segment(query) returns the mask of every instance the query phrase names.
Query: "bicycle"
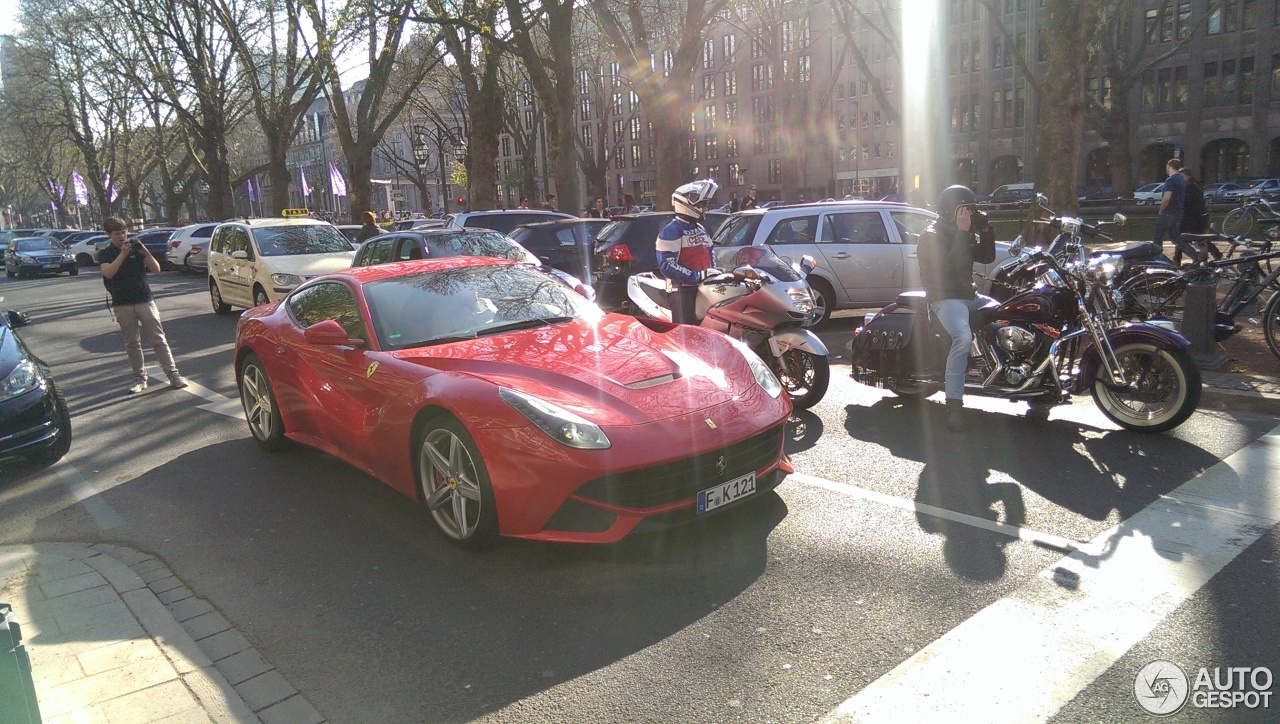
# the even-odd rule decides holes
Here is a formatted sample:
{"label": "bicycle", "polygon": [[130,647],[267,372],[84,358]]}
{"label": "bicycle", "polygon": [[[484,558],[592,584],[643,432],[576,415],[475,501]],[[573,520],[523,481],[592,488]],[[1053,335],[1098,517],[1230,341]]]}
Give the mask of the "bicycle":
{"label": "bicycle", "polygon": [[[1268,272],[1263,267],[1272,260],[1280,258],[1280,250],[1272,250],[1272,241],[1235,240],[1232,250],[1246,248],[1257,253],[1211,261],[1201,258],[1184,270],[1153,267],[1125,282],[1118,291],[1122,298],[1121,312],[1124,316],[1180,322],[1182,317],[1182,300],[1187,287],[1193,283],[1216,283],[1224,277],[1226,270],[1234,268],[1238,274],[1218,305],[1215,327],[1215,340],[1221,342],[1241,329],[1234,319],[1253,302],[1259,302],[1265,336],[1269,349],[1280,359],[1280,265]],[[1272,292],[1264,304],[1259,298],[1266,291]]]}
{"label": "bicycle", "polygon": [[1280,213],[1265,199],[1261,197],[1253,197],[1244,199],[1241,205],[1227,213],[1222,222],[1221,229],[1224,235],[1234,237],[1247,237],[1252,231],[1255,223],[1270,225],[1268,236],[1274,239],[1280,237]]}

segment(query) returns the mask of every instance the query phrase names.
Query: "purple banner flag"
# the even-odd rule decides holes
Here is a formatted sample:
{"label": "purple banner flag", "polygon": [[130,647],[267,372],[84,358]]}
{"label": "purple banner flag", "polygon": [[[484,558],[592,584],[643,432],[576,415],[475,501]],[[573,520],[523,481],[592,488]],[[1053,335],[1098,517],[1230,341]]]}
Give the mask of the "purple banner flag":
{"label": "purple banner flag", "polygon": [[74,170],[71,174],[71,178],[74,192],[77,203],[86,207],[89,203],[89,198],[87,186],[83,178]]}
{"label": "purple banner flag", "polygon": [[329,163],[330,173],[330,179],[332,192],[336,196],[347,196],[347,187],[343,176],[341,172],[334,164]]}
{"label": "purple banner flag", "polygon": [[301,186],[301,195],[304,197],[309,197],[311,192],[307,182],[305,171],[301,168],[299,169]]}
{"label": "purple banner flag", "polygon": [[246,181],[248,192],[248,198],[250,202],[258,200],[255,196],[254,184],[251,178],[250,179],[246,179]]}

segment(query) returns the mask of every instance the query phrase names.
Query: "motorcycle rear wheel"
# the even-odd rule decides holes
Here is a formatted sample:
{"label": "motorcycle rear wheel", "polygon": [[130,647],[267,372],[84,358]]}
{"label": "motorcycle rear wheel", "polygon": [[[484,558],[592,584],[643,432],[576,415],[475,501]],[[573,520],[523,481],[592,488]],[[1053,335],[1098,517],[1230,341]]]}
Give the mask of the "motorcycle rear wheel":
{"label": "motorcycle rear wheel", "polygon": [[774,358],[774,370],[795,409],[809,409],[821,400],[828,388],[830,372],[828,358],[799,349],[791,349],[784,353],[781,360]]}
{"label": "motorcycle rear wheel", "polygon": [[1105,382],[1106,372],[1100,368],[1091,393],[1098,408],[1108,419],[1126,429],[1148,433],[1162,433],[1180,425],[1197,409],[1202,389],[1200,372],[1186,349],[1165,349],[1149,342],[1134,342],[1117,347],[1114,352],[1128,379],[1140,388],[1121,391],[1110,388]]}
{"label": "motorcycle rear wheel", "polygon": [[897,381],[886,386],[897,396],[907,401],[918,401],[926,398],[938,391],[941,387],[936,384],[926,382],[914,381]]}

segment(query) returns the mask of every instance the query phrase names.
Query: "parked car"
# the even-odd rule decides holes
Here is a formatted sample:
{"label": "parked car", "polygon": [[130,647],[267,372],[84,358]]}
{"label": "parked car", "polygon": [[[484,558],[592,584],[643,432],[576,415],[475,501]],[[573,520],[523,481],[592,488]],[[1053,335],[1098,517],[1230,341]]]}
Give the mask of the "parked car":
{"label": "parked car", "polygon": [[1135,190],[1133,196],[1137,205],[1156,205],[1161,201],[1164,190],[1164,182],[1159,182],[1145,185]]}
{"label": "parked car", "polygon": [[343,225],[335,225],[335,228],[339,230],[352,244],[358,244],[357,237],[364,226],[357,224],[345,224]]}
{"label": "parked car", "polygon": [[66,272],[73,276],[78,274],[79,268],[74,257],[57,241],[50,237],[14,238],[5,251],[4,260],[6,276],[20,278],[45,274],[58,274]]}
{"label": "parked car", "polygon": [[556,542],[605,543],[622,539],[643,523],[651,529],[692,521],[732,503],[757,497],[782,482],[785,422],[792,410],[776,378],[755,354],[712,330],[606,314],[528,265],[482,257],[453,257],[358,268],[307,282],[279,304],[245,312],[237,329],[236,375],[250,432],[262,449],[275,450],[288,438],[322,449],[423,503],[445,538],[461,546],[481,547],[501,535]]}
{"label": "parked car", "polygon": [[[901,204],[865,201],[840,201],[772,209],[762,209],[740,212],[723,225],[713,239],[717,248],[767,244],[788,263],[799,263],[804,255],[812,256],[818,264],[808,278],[816,299],[815,311],[820,322],[828,318],[832,310],[884,306],[904,291],[919,289],[921,285],[916,248],[919,236],[937,216],[931,211]],[[996,260],[990,264],[975,264],[975,271],[989,275],[997,263],[1008,256],[1008,244],[998,242]]]}
{"label": "parked car", "polygon": [[169,240],[178,229],[174,227],[157,227],[143,230],[130,236],[128,240],[141,242],[158,262],[162,270],[174,268],[167,260]]}
{"label": "parked car", "polygon": [[485,229],[463,229],[447,227],[445,228],[385,233],[367,240],[357,248],[352,267],[359,267],[379,264],[428,258],[445,258],[457,256],[484,256],[519,261],[536,265],[540,263],[536,256],[524,247],[501,233]]}
{"label": "parked car", "polygon": [[541,263],[566,272],[582,280],[591,280],[591,259],[597,234],[611,222],[606,219],[565,219],[522,225],[513,230],[508,236],[537,256]]}
{"label": "parked car", "polygon": [[999,186],[993,190],[987,203],[994,205],[1015,206],[1028,204],[1033,200],[1035,193],[1033,182],[1019,182]]}
{"label": "parked car", "polygon": [[1241,199],[1265,197],[1280,193],[1280,179],[1274,178],[1263,178],[1253,180],[1243,188],[1228,191],[1225,197],[1229,200],[1237,201]]}
{"label": "parked car", "polygon": [[445,225],[468,228],[487,228],[506,234],[511,232],[519,225],[553,220],[561,218],[568,219],[578,218],[568,214],[554,211],[514,209],[466,212],[451,214],[445,217]]}
{"label": "parked car", "polygon": [[170,266],[186,273],[206,273],[209,241],[218,224],[213,223],[187,225],[181,228],[171,236],[168,242],[167,260]]}
{"label": "parked car", "polygon": [[1243,188],[1242,185],[1230,182],[1219,182],[1204,187],[1203,192],[1206,201],[1215,201],[1220,202],[1226,200],[1228,192],[1239,190]]}
{"label": "parked car", "polygon": [[76,260],[78,265],[82,267],[97,265],[98,242],[108,242],[109,238],[105,233],[98,231],[82,232],[71,237],[63,243],[66,249]]}
{"label": "parked car", "polygon": [[71,445],[71,420],[66,402],[48,367],[26,347],[14,330],[26,322],[25,316],[13,310],[0,315],[0,462],[16,459],[42,465],[50,465],[65,456]]}
{"label": "parked car", "polygon": [[213,231],[208,257],[208,280],[213,311],[218,314],[228,314],[233,306],[248,308],[280,300],[305,280],[351,266],[356,251],[349,241],[329,223],[308,218],[286,218],[282,219],[259,219],[222,223]]}
{"label": "parked car", "polygon": [[[597,301],[605,310],[631,310],[632,304],[627,295],[627,280],[631,275],[657,270],[656,239],[661,229],[674,218],[675,213],[669,212],[647,212],[617,217],[598,232],[591,263],[592,278]],[[719,212],[707,212],[702,223],[712,237],[723,223],[735,215]]]}
{"label": "parked car", "polygon": [[396,222],[392,225],[392,231],[400,231],[433,228],[439,228],[445,225],[443,219],[429,218],[413,218],[401,220]]}

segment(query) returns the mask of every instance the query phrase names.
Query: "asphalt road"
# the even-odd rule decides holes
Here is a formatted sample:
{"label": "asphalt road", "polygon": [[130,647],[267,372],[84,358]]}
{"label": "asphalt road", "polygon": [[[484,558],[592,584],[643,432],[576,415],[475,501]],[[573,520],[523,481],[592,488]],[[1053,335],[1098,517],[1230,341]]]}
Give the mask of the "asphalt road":
{"label": "asphalt road", "polygon": [[[71,406],[75,436],[70,456],[52,469],[0,468],[0,544],[41,541],[112,542],[153,553],[223,614],[333,722],[558,721],[813,721],[981,611],[1028,585],[1063,558],[1062,541],[1090,541],[1275,428],[1276,419],[1251,413],[1201,412],[1169,435],[1148,436],[1119,431],[1085,400],[1055,410],[1048,421],[1029,421],[1023,405],[988,401],[968,412],[972,427],[966,435],[947,434],[936,402],[914,407],[849,380],[847,359],[834,359],[832,387],[823,403],[793,419],[788,445],[799,476],[759,499],[667,534],[635,537],[612,547],[585,547],[509,542],[477,555],[447,545],[420,506],[326,455],[303,449],[268,455],[255,446],[242,419],[200,408],[222,397],[237,399],[230,362],[236,318],[212,315],[202,279],[165,272],[152,280],[181,371],[199,387],[127,395],[128,368],[97,272],[91,269],[74,278],[0,281],[0,308],[23,308],[34,320],[21,336],[54,370]],[[1280,676],[1280,537],[1272,526],[1075,695],[1055,715],[1062,722],[1144,721],[1133,697],[1134,674],[1149,660],[1166,659],[1197,666],[1267,666]],[[1276,721],[1280,701],[1267,712],[1184,709],[1174,721]],[[835,319],[820,332],[841,356],[853,319]],[[1014,650],[1025,643],[997,627],[989,631],[990,648]],[[992,520],[1028,531],[1021,540],[972,523]],[[919,504],[959,514],[945,517],[920,511]],[[96,494],[85,498],[77,471]]]}

